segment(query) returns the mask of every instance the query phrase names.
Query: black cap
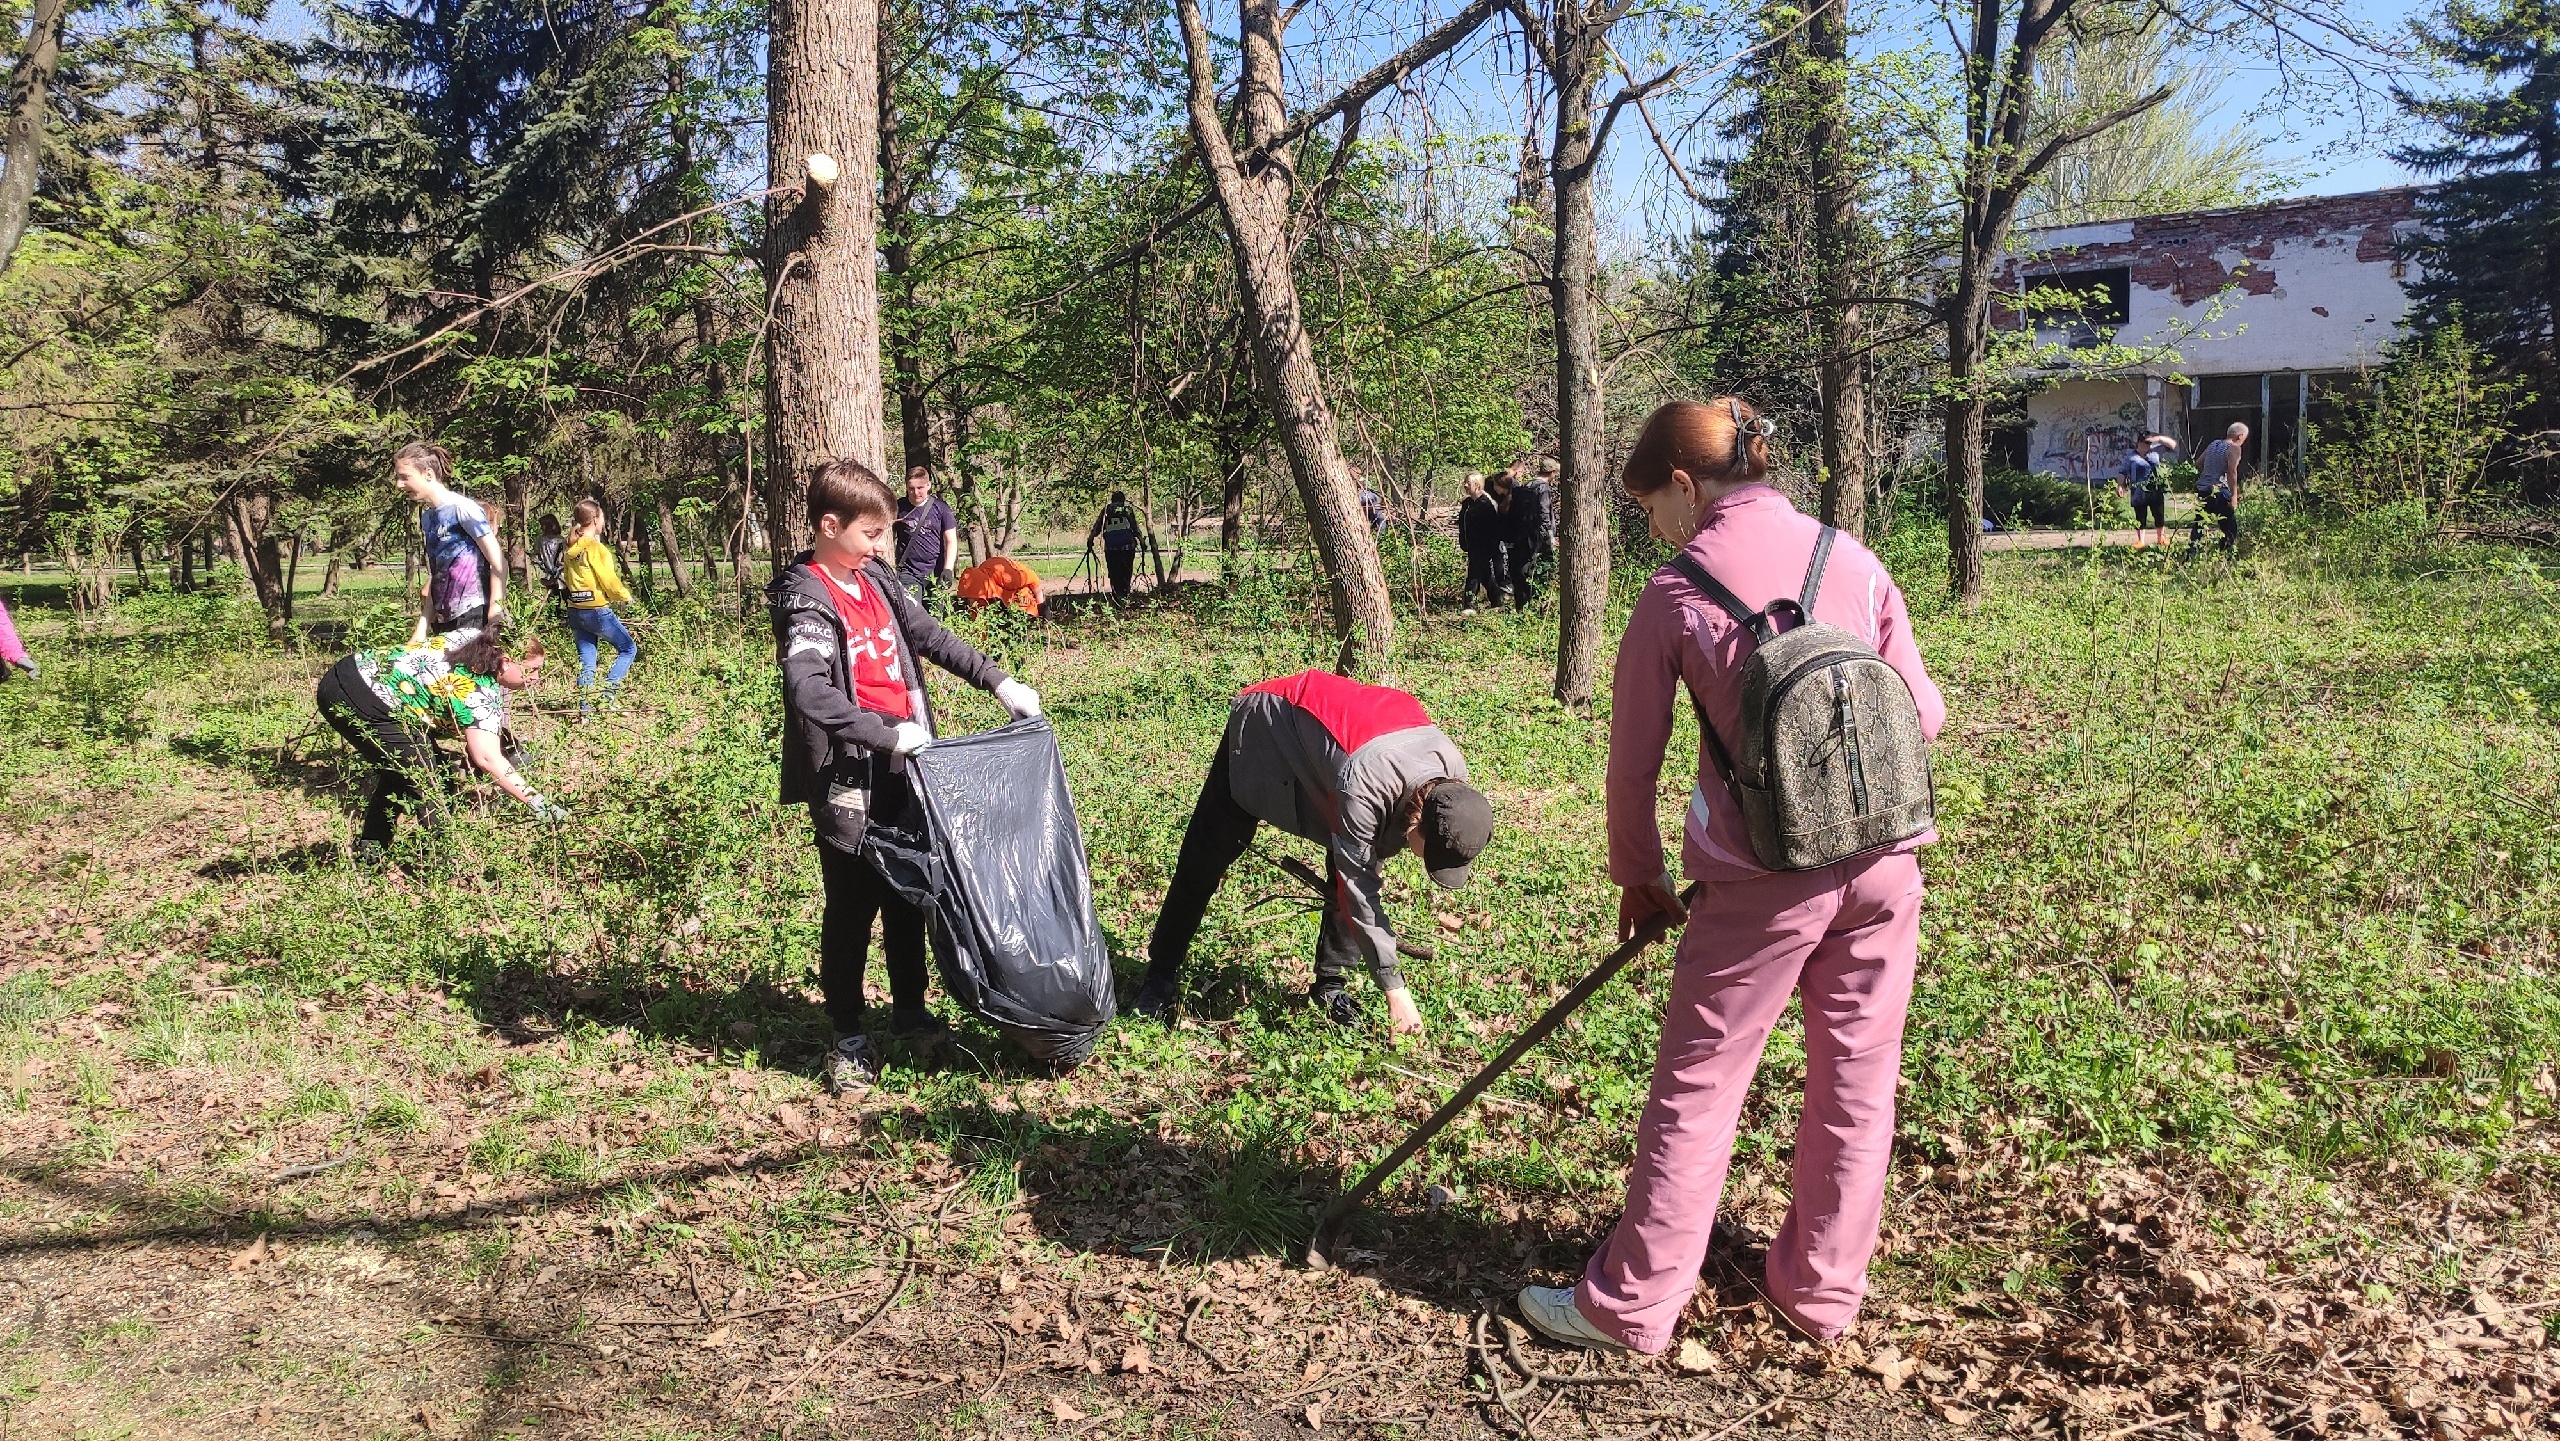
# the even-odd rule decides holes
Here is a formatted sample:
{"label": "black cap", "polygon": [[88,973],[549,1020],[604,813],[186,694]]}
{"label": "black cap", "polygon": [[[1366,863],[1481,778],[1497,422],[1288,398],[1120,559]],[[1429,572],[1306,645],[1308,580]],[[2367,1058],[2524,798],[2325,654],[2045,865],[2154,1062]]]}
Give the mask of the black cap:
{"label": "black cap", "polygon": [[1433,882],[1444,889],[1457,889],[1468,882],[1472,863],[1490,841],[1494,821],[1489,802],[1480,792],[1463,782],[1443,781],[1430,788],[1419,817],[1422,842],[1421,859]]}

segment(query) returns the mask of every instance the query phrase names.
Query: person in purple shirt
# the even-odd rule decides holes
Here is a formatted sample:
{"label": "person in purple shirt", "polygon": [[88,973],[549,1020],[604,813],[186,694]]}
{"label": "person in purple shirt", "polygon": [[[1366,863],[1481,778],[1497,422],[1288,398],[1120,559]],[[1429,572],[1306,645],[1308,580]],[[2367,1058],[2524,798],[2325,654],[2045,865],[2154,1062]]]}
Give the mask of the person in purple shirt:
{"label": "person in purple shirt", "polygon": [[928,601],[937,585],[951,580],[958,552],[956,518],[949,506],[932,492],[930,469],[920,465],[909,468],[895,526],[899,581],[920,604]]}

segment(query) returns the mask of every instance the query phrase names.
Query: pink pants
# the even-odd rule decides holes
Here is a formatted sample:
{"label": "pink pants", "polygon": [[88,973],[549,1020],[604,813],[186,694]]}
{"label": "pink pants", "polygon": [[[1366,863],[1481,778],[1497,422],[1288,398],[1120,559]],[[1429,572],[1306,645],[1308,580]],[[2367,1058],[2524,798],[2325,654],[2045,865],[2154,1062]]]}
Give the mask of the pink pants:
{"label": "pink pants", "polygon": [[29,656],[20,640],[4,601],[0,601],[0,664],[25,668],[30,664]]}
{"label": "pink pants", "polygon": [[1643,1353],[1669,1347],[1701,1273],[1744,1102],[1768,1036],[1793,995],[1802,994],[1807,1056],[1806,1101],[1796,1134],[1790,1209],[1766,1259],[1768,1297],[1806,1330],[1829,1340],[1847,1332],[1862,1302],[1890,1163],[1902,1034],[1914,976],[1922,880],[1915,856],[1898,854],[1702,887],[1680,944],[1650,1095],[1640,1121],[1624,1214],[1605,1247],[1590,1260],[1576,1302],[1591,1324]]}

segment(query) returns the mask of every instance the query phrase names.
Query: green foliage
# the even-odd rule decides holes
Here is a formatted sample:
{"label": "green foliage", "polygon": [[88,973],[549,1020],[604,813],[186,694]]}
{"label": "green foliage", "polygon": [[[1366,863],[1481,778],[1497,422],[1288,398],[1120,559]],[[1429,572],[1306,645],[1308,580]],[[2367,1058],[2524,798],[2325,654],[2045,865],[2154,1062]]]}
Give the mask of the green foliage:
{"label": "green foliage", "polygon": [[2448,323],[2397,341],[2365,384],[2341,398],[2336,420],[2313,428],[2308,437],[2310,489],[2323,500],[2357,510],[2408,505],[2423,524],[2441,528],[2468,509],[2490,484],[2493,463],[2514,436],[2516,418],[2531,400],[2518,382],[2499,378],[2488,355],[2471,342],[2460,325]]}
{"label": "green foliage", "polygon": [[[2549,428],[2560,413],[2560,340],[2552,332],[2554,295],[2560,293],[2560,265],[2549,239],[2560,227],[2560,15],[2544,0],[2448,0],[2441,12],[2413,30],[2430,57],[2466,84],[2426,90],[2394,88],[2401,109],[2430,133],[2393,153],[2398,162],[2436,181],[2418,194],[2422,225],[2409,244],[2421,267],[2409,286],[2417,320],[2426,329],[2459,325],[2501,376],[2524,384],[2525,429]],[[2553,469],[2545,445],[2519,468],[2547,487]]]}

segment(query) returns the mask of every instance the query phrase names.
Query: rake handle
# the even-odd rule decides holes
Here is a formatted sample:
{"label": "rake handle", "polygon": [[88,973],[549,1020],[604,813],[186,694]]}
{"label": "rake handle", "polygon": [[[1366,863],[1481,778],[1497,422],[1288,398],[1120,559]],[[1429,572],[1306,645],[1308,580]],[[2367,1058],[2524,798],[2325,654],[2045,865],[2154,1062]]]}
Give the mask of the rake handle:
{"label": "rake handle", "polygon": [[[1657,915],[1649,920],[1517,1036],[1501,1053],[1472,1077],[1383,1160],[1372,1167],[1355,1186],[1338,1197],[1320,1217],[1304,1258],[1310,1267],[1328,1266],[1331,1234],[1411,1158],[1531,1050],[1554,1031],[1644,949],[1668,933],[1671,918]],[[1698,887],[1693,883],[1681,896],[1684,908],[1693,901]]]}
{"label": "rake handle", "polygon": [[[1315,893],[1320,906],[1330,904],[1329,887],[1324,877],[1315,872],[1312,867],[1296,857],[1264,853],[1267,859],[1311,888]],[[1400,937],[1396,939],[1396,949],[1404,955],[1427,962],[1436,959],[1436,948],[1429,943],[1412,941]]]}

